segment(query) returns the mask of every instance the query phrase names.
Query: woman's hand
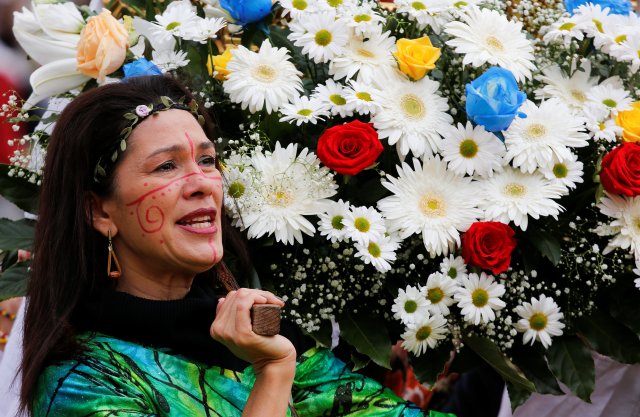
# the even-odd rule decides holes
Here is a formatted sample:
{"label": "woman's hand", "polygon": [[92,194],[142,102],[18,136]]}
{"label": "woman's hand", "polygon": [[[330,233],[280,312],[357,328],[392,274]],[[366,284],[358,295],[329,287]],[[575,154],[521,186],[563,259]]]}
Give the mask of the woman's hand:
{"label": "woman's hand", "polygon": [[295,348],[289,340],[280,335],[266,337],[258,335],[252,331],[252,326],[250,316],[250,309],[255,304],[274,304],[282,307],[285,303],[270,292],[259,290],[242,288],[236,291],[229,292],[226,297],[219,300],[215,319],[211,327],[210,332],[212,337],[226,346],[238,357],[252,364],[257,375],[268,365],[280,365],[282,369],[291,368],[295,373],[295,361],[296,355]]}

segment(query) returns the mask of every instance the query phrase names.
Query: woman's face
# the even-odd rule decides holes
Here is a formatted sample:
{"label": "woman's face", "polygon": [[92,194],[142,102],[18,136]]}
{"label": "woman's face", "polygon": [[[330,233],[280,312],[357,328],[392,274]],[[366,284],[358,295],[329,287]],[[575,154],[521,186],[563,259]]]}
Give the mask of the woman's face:
{"label": "woman's face", "polygon": [[115,190],[113,195],[101,205],[113,224],[112,232],[115,250],[126,275],[128,270],[145,274],[194,274],[209,269],[222,258],[221,220],[222,186],[221,176],[215,165],[216,154],[213,143],[209,140],[195,118],[188,111],[173,109],[154,114],[139,124],[133,131],[127,142],[127,150],[120,154],[122,159],[115,172]]}

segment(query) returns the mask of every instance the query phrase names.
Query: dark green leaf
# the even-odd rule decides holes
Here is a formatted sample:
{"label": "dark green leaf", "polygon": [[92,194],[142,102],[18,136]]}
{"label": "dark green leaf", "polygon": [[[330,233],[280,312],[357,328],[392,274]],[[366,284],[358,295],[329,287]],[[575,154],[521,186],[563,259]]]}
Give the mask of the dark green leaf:
{"label": "dark green leaf", "polygon": [[611,291],[611,296],[610,311],[612,316],[620,322],[625,324],[629,328],[634,331],[640,337],[640,320],[637,319],[640,317],[640,294],[635,287],[632,278],[623,277],[617,280]]}
{"label": "dark green leaf", "polygon": [[382,319],[365,315],[358,315],[357,319],[353,318],[350,313],[346,313],[345,315],[341,316],[339,321],[341,332],[341,336],[360,353],[369,357],[377,364],[388,369],[390,368],[390,363],[391,345],[386,328]]}
{"label": "dark green leaf", "polygon": [[468,336],[463,338],[465,344],[475,352],[490,365],[507,381],[514,385],[519,389],[531,392],[535,391],[535,387],[533,383],[526,378],[522,371],[511,362],[500,350],[493,342],[488,339],[476,336]]}
{"label": "dark green leaf", "polygon": [[371,362],[371,360],[368,356],[364,355],[352,350],[351,353],[351,360],[353,364],[353,366],[352,370],[355,372],[364,368]]}
{"label": "dark green leaf", "polygon": [[13,265],[4,272],[0,274],[0,301],[6,299],[25,295],[26,291],[28,275],[28,268],[31,262],[21,262]]}
{"label": "dark green leaf", "polygon": [[547,358],[551,369],[558,379],[566,385],[572,392],[585,401],[590,402],[591,393],[593,392],[595,379],[595,367],[591,352],[587,348],[576,336],[562,336],[554,339],[553,343],[547,352]]}
{"label": "dark green leaf", "polygon": [[580,331],[589,341],[594,349],[601,354],[611,357],[622,363],[633,364],[640,362],[640,340],[636,334],[609,315],[602,311],[596,310],[587,317],[583,317],[579,322],[579,327]]}
{"label": "dark green leaf", "polygon": [[558,384],[556,378],[550,370],[543,353],[536,349],[530,346],[522,346],[512,350],[512,357],[514,362],[524,373],[526,377],[534,383],[537,392],[544,394],[549,394],[558,395],[563,393]]}
{"label": "dark green leaf", "polygon": [[561,247],[559,242],[553,235],[541,230],[531,229],[527,231],[528,237],[533,245],[541,254],[543,256],[550,260],[554,265],[558,265],[561,259]]}
{"label": "dark green leaf", "polygon": [[443,373],[445,364],[450,360],[452,347],[450,344],[442,344],[434,349],[428,349],[425,353],[418,357],[410,355],[410,361],[417,379],[421,382],[432,386],[436,381],[439,374]]}
{"label": "dark green leaf", "polygon": [[321,321],[320,329],[314,332],[309,334],[314,340],[323,346],[329,348],[332,343],[332,327],[330,322],[326,321]]}
{"label": "dark green leaf", "polygon": [[127,144],[125,140],[124,139],[120,141],[120,149],[123,153],[126,150]]}
{"label": "dark green leaf", "polygon": [[33,245],[33,241],[35,230],[35,222],[27,219],[23,219],[16,221],[4,218],[0,218],[0,249],[5,250],[16,250],[20,249],[31,250]]}
{"label": "dark green leaf", "polygon": [[122,116],[126,119],[129,120],[135,120],[139,117],[138,116],[132,113],[126,113]]}
{"label": "dark green leaf", "polygon": [[531,396],[531,392],[524,390],[518,388],[511,384],[507,383],[507,388],[512,409],[512,412],[515,413],[515,410],[521,405],[525,403],[527,399]]}
{"label": "dark green leaf", "polygon": [[33,213],[37,212],[37,199],[39,187],[37,185],[30,183],[26,178],[9,177],[8,173],[11,168],[10,165],[0,164],[0,194],[23,210]]}

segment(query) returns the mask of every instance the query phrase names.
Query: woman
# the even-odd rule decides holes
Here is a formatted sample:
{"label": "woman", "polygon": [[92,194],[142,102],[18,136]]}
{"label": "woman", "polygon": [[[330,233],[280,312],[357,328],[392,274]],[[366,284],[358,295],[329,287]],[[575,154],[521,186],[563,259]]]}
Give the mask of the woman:
{"label": "woman", "polygon": [[[181,85],[167,76],[136,77],[123,83],[106,85],[82,94],[64,110],[51,137],[46,159],[31,279],[28,290],[30,300],[25,319],[22,406],[36,416],[122,415],[285,416],[292,391],[296,409],[304,416],[326,415],[413,416],[422,413],[372,381],[351,372],[327,351],[311,349],[293,331],[287,336],[260,337],[251,330],[250,309],[253,304],[284,304],[267,291],[243,289],[225,294],[216,288],[215,268],[223,254],[222,229],[227,233],[222,207],[222,179],[213,142],[212,124]],[[296,347],[303,355],[296,361]]]}

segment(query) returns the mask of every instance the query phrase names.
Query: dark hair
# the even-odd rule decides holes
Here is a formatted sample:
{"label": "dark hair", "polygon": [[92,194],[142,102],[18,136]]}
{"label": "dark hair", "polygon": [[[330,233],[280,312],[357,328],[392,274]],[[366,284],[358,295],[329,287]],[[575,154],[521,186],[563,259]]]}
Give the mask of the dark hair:
{"label": "dark hair", "polygon": [[[160,103],[160,96],[167,96],[175,101],[184,97],[188,103],[194,96],[181,84],[169,76],[145,76],[130,79],[125,83],[108,84],[85,92],[72,101],[62,112],[49,141],[39,202],[39,217],[36,229],[33,261],[27,291],[29,300],[25,318],[22,372],[21,409],[31,411],[38,379],[43,369],[53,361],[69,357],[80,348],[76,343],[75,315],[80,302],[94,292],[113,288],[114,284],[105,273],[107,240],[92,227],[90,193],[108,197],[113,191],[113,172],[108,172],[106,178],[99,183],[94,180],[94,170],[99,158],[120,141],[120,132],[132,122],[122,116],[140,104]],[[246,253],[225,216],[222,216],[224,244],[229,243],[244,258]],[[199,112],[205,119],[204,131],[211,140],[214,136],[214,124],[201,106]],[[212,279],[216,274],[211,270],[202,274]]]}

